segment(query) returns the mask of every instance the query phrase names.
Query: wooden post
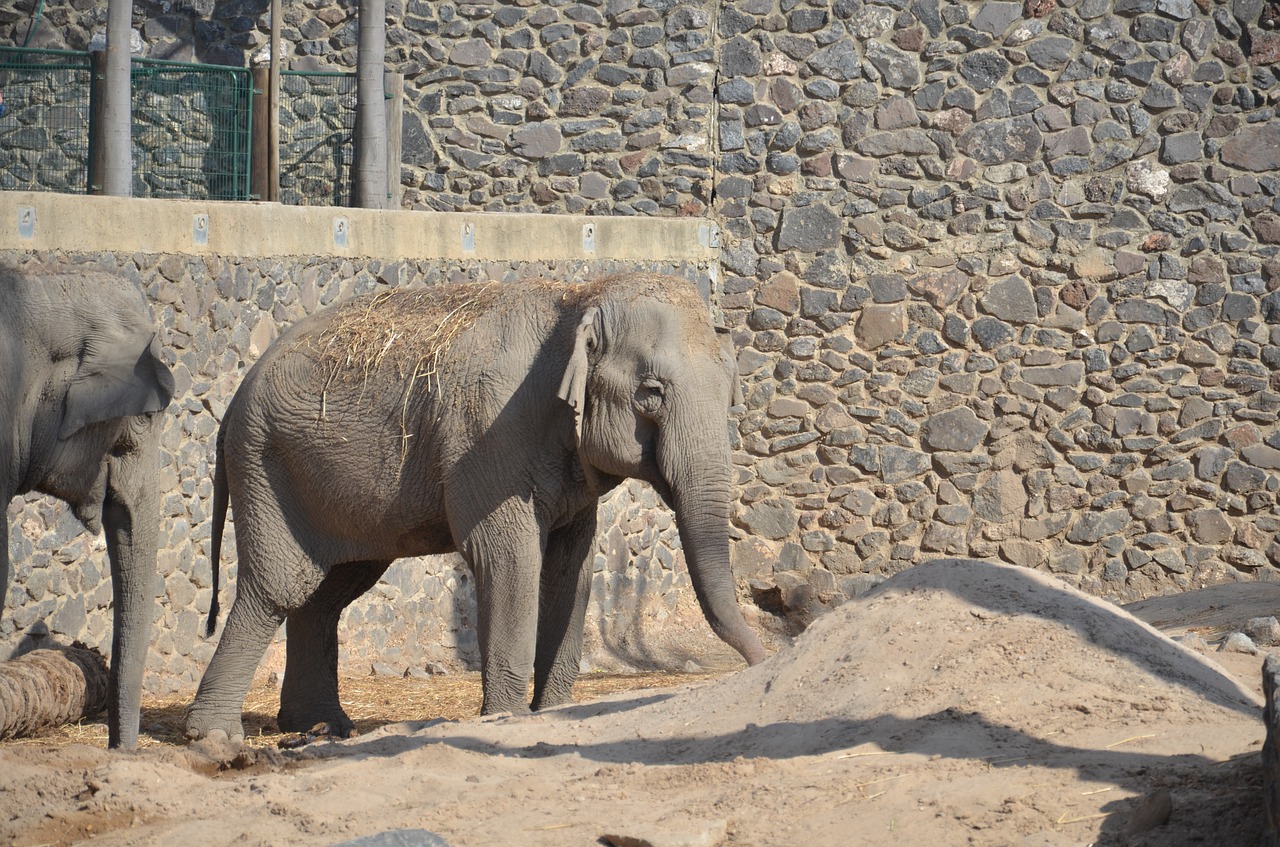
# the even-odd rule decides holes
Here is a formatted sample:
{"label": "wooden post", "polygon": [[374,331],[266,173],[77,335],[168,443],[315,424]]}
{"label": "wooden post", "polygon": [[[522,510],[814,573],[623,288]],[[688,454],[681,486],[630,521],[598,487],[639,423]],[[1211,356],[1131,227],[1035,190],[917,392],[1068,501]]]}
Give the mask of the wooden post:
{"label": "wooden post", "polygon": [[362,0],[359,4],[357,71],[357,109],[354,137],[354,166],[353,205],[360,208],[388,209],[387,186],[386,100],[384,95],[385,41],[385,0]]}
{"label": "wooden post", "polygon": [[269,185],[270,173],[269,149],[270,133],[269,100],[270,72],[268,67],[259,66],[252,69],[252,121],[250,197],[255,200],[267,200],[270,193]]}
{"label": "wooden post", "polygon": [[89,129],[89,157],[86,190],[89,194],[103,194],[104,190],[103,184],[106,147],[104,137],[104,102],[106,86],[106,55],[104,51],[95,51],[90,54],[91,63]]}
{"label": "wooden post", "polygon": [[386,94],[386,137],[387,141],[386,156],[387,192],[387,208],[396,209],[402,208],[403,188],[400,182],[400,170],[402,147],[402,128],[404,75],[399,73],[387,72],[384,76],[384,87]]}
{"label": "wooden post", "polygon": [[280,110],[280,74],[282,57],[280,55],[280,30],[281,4],[280,0],[271,0],[270,37],[271,41],[270,50],[269,81],[268,92],[267,191],[264,199],[274,202],[280,202],[280,167],[279,156],[280,134],[279,118]]}

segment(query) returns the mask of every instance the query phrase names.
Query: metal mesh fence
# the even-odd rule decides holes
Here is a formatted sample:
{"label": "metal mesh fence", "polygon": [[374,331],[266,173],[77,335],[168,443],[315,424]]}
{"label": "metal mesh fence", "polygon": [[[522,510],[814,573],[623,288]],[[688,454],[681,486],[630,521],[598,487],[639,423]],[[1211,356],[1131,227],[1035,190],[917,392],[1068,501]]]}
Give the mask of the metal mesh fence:
{"label": "metal mesh fence", "polygon": [[356,76],[350,73],[285,71],[281,73],[280,133],[280,200],[284,204],[350,206],[352,201],[352,167],[354,159],[353,141],[356,110]]}
{"label": "metal mesh fence", "polygon": [[[248,69],[135,58],[131,63],[133,196],[222,200],[250,199],[253,82]],[[90,124],[93,79],[90,53],[0,47],[0,190],[48,190],[81,194],[89,190]],[[351,206],[357,78],[352,73],[284,71],[281,76],[280,145],[280,197],[285,204]]]}
{"label": "metal mesh fence", "polygon": [[209,65],[196,65],[158,60],[136,59],[132,62],[133,116],[134,196],[227,200],[249,199],[252,98],[252,79],[248,69]]}
{"label": "metal mesh fence", "polygon": [[48,190],[66,193],[86,193],[88,180],[91,70],[89,53],[0,47],[0,97],[3,101],[3,112],[0,116],[0,190]]}

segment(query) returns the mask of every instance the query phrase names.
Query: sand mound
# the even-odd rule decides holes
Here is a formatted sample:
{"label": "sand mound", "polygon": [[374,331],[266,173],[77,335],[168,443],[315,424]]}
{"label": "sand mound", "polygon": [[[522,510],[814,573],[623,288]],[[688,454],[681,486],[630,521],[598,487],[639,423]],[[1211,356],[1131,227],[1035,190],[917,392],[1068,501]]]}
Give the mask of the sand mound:
{"label": "sand mound", "polygon": [[797,642],[761,668],[722,682],[724,701],[758,704],[757,719],[800,721],[836,716],[866,719],[888,714],[914,718],[950,711],[981,712],[1029,727],[1041,725],[1045,713],[1065,709],[1102,716],[1130,709],[1179,709],[1205,718],[1222,708],[1251,711],[1262,706],[1251,693],[1202,656],[1186,649],[1122,609],[1082,593],[1046,575],[1018,567],[971,560],[947,559],[921,564],[887,581],[868,595],[818,620]]}
{"label": "sand mound", "polygon": [[1121,610],[1028,570],[967,560],[942,560],[915,567],[820,619],[795,643],[756,667],[679,688],[635,691],[539,714],[387,726],[346,742],[320,742],[285,755],[285,766],[212,780],[181,772],[178,751],[122,757],[71,747],[48,756],[0,747],[0,797],[12,797],[29,815],[0,825],[17,845],[70,844],[64,833],[90,834],[102,845],[161,845],[199,838],[215,847],[237,843],[324,845],[389,829],[422,827],[441,834],[452,847],[588,844],[615,833],[614,843],[745,845],[991,844],[1042,847],[1085,843],[1147,847],[1261,843],[1260,698],[1236,680],[1257,680],[1260,658],[1221,654],[1236,676]]}
{"label": "sand mound", "polygon": [[[873,743],[882,749],[954,757],[988,755],[994,747],[1042,746],[1069,734],[1074,744],[1115,742],[1128,728],[1170,722],[1207,723],[1258,718],[1262,701],[1212,662],[1175,642],[1118,607],[1079,592],[1053,578],[1026,569],[980,561],[948,559],[918,565],[818,620],[793,644],[759,666],[669,695],[626,697],[559,709],[533,720],[589,723],[594,734],[611,744],[640,732],[651,745],[644,755],[648,761],[728,760],[738,756],[804,756]],[[618,750],[604,756],[619,761],[631,752]]]}

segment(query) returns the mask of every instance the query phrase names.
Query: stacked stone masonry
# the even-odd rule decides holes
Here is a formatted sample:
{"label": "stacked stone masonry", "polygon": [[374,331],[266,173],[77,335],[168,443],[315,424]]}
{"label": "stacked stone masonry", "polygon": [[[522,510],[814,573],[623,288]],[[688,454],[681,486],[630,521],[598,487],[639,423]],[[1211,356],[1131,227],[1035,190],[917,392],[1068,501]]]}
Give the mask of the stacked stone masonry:
{"label": "stacked stone masonry", "polygon": [[[1029,0],[1018,2],[795,0],[389,3],[387,69],[405,74],[402,179],[406,208],[709,216],[723,231],[718,301],[737,343],[747,405],[736,417],[738,482],[736,567],[759,604],[795,628],[889,573],[942,555],[990,558],[1051,571],[1092,592],[1120,600],[1225,580],[1275,577],[1280,560],[1280,429],[1280,255],[1279,6],[1257,0]],[[266,43],[266,1],[134,3],[146,51],[185,48],[198,60],[244,64]],[[355,5],[314,0],[289,6],[284,39],[297,67],[355,64]],[[49,1],[45,13],[72,47],[103,25],[83,3]],[[28,14],[0,12],[0,37],[22,30]]]}

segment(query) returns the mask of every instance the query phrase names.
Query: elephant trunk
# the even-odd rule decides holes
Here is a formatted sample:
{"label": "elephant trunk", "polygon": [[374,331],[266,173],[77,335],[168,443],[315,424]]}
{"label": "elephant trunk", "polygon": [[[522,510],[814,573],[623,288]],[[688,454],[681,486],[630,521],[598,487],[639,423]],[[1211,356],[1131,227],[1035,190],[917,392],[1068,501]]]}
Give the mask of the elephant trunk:
{"label": "elephant trunk", "polygon": [[[657,462],[669,487],[685,557],[695,592],[703,613],[715,634],[740,653],[751,666],[766,659],[765,650],[757,635],[746,623],[737,604],[736,589],[731,567],[729,538],[730,460],[727,437],[717,415],[704,413],[701,424],[682,428],[669,425],[660,440]],[[708,428],[706,421],[716,422]]]}

